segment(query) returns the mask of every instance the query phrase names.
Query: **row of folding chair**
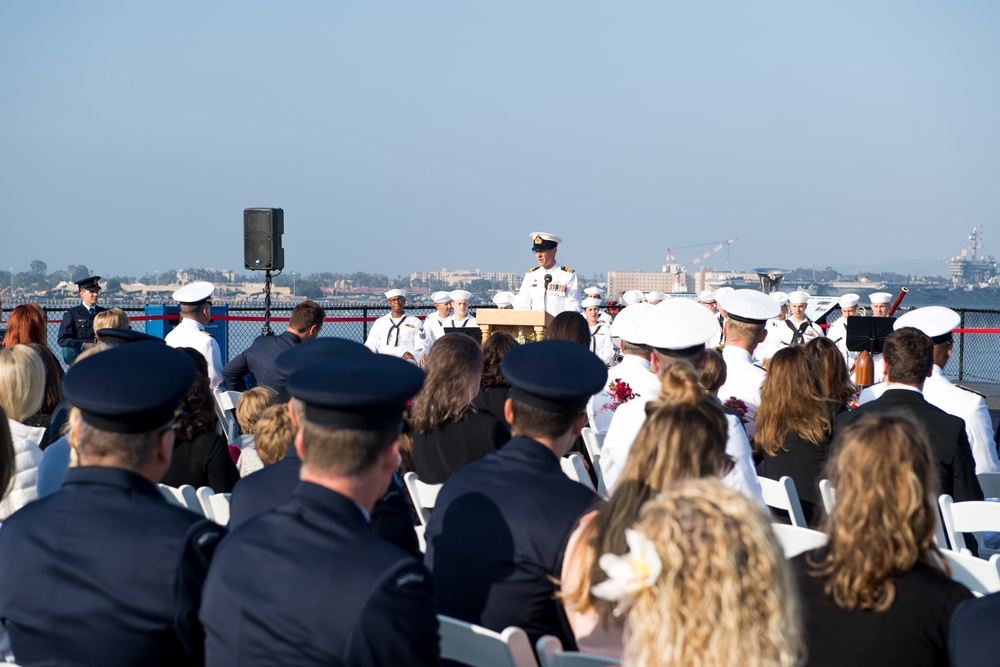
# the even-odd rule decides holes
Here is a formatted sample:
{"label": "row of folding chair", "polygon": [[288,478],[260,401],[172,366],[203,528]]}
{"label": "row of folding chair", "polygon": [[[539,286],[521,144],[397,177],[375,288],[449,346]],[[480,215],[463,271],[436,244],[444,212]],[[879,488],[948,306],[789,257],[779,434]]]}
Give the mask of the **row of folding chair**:
{"label": "row of folding chair", "polygon": [[165,499],[173,504],[180,506],[222,525],[227,525],[230,517],[230,503],[231,493],[217,493],[209,487],[201,487],[197,489],[190,485],[175,487],[163,484],[158,484],[158,489]]}
{"label": "row of folding chair", "polygon": [[536,648],[533,652],[527,635],[522,628],[509,627],[499,633],[479,626],[439,614],[441,658],[445,660],[453,660],[472,667],[601,667],[620,664],[620,660],[608,657],[576,652],[564,651],[559,639],[549,635],[541,637],[536,644]]}

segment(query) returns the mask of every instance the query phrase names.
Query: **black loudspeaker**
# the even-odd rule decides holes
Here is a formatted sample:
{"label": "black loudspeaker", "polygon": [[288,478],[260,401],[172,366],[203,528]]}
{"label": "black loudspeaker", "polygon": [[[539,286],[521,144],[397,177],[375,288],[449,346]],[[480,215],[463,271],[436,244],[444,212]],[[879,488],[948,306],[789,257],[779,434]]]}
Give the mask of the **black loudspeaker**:
{"label": "black loudspeaker", "polygon": [[252,270],[282,270],[284,266],[284,253],[282,245],[283,223],[283,210],[279,208],[249,208],[244,210],[244,230],[245,268]]}

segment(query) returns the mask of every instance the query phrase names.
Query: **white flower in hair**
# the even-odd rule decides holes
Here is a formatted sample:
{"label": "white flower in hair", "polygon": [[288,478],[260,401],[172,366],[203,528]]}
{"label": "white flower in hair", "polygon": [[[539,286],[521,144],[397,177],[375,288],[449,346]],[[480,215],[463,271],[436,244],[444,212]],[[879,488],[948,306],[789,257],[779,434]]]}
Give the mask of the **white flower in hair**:
{"label": "white flower in hair", "polygon": [[613,612],[616,617],[626,612],[637,594],[653,585],[661,572],[662,564],[654,544],[638,530],[626,529],[625,534],[628,551],[620,556],[608,553],[602,555],[597,563],[608,576],[606,580],[592,587],[591,592],[595,597],[618,603]]}

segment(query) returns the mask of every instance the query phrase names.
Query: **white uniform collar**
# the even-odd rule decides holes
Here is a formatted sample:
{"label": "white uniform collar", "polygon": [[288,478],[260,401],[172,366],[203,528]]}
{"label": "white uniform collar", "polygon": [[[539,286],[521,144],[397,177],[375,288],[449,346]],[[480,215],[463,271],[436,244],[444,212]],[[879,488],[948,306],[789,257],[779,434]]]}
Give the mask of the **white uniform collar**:
{"label": "white uniform collar", "polygon": [[887,382],[885,388],[886,391],[895,389],[912,391],[922,395],[922,390],[914,386],[900,383]]}
{"label": "white uniform collar", "polygon": [[727,345],[723,347],[722,354],[723,358],[727,361],[743,361],[748,364],[753,364],[752,356],[748,351],[740,347],[733,345]]}
{"label": "white uniform collar", "polygon": [[618,364],[618,367],[625,366],[631,366],[640,367],[647,371],[651,371],[651,363],[649,360],[633,354],[627,353],[623,355],[622,361]]}
{"label": "white uniform collar", "polygon": [[193,319],[187,318],[182,318],[178,326],[193,327],[199,331],[204,331],[206,327],[199,322]]}

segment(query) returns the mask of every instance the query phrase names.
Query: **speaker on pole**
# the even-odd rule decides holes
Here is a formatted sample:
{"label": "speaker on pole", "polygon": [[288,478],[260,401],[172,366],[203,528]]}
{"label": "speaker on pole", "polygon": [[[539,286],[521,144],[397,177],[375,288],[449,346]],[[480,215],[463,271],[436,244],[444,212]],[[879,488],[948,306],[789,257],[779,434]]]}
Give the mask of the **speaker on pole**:
{"label": "speaker on pole", "polygon": [[244,210],[244,232],[245,268],[252,270],[272,270],[279,271],[284,268],[284,253],[282,245],[283,223],[283,210],[279,208],[249,208]]}

